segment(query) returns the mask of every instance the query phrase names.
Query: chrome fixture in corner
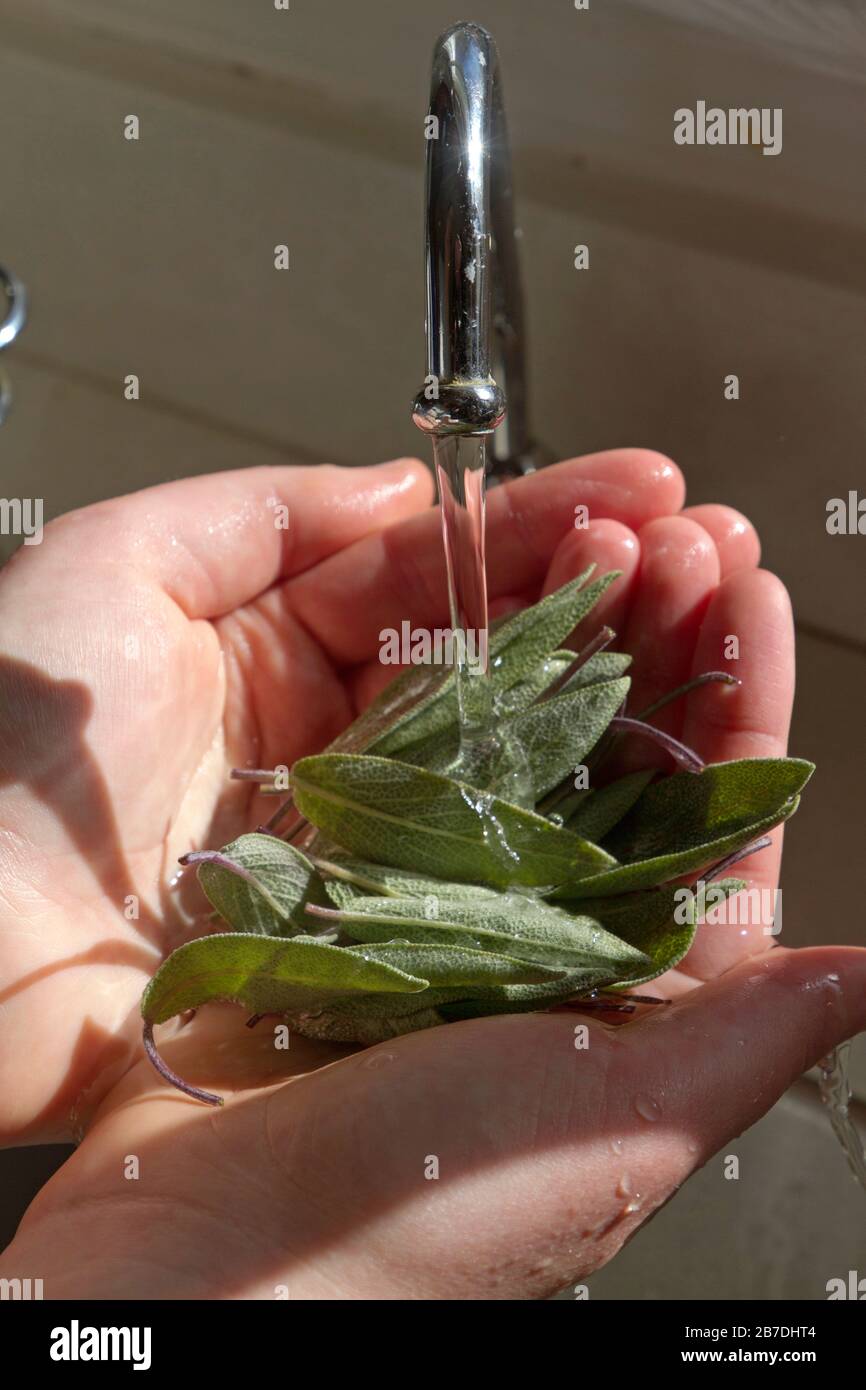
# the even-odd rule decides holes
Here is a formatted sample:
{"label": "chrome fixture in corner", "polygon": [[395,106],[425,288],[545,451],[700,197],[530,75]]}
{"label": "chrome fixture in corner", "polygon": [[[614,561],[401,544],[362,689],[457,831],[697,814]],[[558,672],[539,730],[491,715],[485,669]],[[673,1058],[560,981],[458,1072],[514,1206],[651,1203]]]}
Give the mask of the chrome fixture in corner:
{"label": "chrome fixture in corner", "polygon": [[[27,317],[27,293],[24,284],[11,272],[0,265],[0,303],[5,295],[7,307],[6,313],[0,322],[0,352],[9,347],[16,339],[25,325]],[[6,373],[0,369],[0,426],[4,422],[11,404],[12,394]]]}

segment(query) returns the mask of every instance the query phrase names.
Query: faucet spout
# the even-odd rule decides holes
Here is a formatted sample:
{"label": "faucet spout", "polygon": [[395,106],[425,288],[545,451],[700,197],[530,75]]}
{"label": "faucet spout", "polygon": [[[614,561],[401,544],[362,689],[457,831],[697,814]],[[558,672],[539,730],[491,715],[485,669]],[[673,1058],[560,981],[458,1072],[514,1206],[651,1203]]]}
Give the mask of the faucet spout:
{"label": "faucet spout", "polygon": [[477,24],[461,23],[441,34],[434,47],[430,107],[426,128],[426,297],[427,377],[413,404],[413,420],[420,429],[433,435],[494,435],[491,448],[493,477],[513,476],[534,470],[528,430],[525,379],[523,308],[514,221],[510,162],[497,51],[491,35]]}

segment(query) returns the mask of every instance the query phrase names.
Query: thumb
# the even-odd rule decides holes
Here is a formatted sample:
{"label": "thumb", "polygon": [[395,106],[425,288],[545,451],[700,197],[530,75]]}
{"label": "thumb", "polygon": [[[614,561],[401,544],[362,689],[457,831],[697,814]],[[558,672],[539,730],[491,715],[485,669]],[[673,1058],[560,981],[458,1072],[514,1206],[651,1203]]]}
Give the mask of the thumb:
{"label": "thumb", "polygon": [[832,1049],[866,1027],[866,950],[852,947],[823,947],[794,950],[775,948],[762,957],[746,960],[713,982],[689,993],[664,1013],[659,1011],[631,1036],[639,1051],[644,1086],[649,1057],[666,1120],[685,1129],[699,1145],[694,1167],[765,1114],[793,1082]]}
{"label": "thumb", "polygon": [[866,1027],[866,949],[828,947],[793,950],[776,947],[760,958],[745,960],[711,983],[694,989],[667,1009],[655,1009],[650,1016],[595,1039],[607,1044],[606,1097],[599,1132],[607,1138],[625,1174],[614,1189],[609,1160],[600,1160],[585,1191],[585,1204],[592,1217],[573,1267],[586,1274],[612,1257],[631,1234],[698,1168],[764,1115],[797,1078],[836,1046]]}

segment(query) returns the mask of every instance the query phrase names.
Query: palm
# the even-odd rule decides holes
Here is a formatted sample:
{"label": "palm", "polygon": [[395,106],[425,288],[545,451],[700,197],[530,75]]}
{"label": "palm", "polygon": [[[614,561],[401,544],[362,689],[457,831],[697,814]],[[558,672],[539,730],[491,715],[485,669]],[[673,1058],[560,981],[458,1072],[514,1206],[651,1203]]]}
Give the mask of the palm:
{"label": "palm", "polygon": [[[203,908],[194,885],[172,887],[177,857],[194,846],[219,844],[266,818],[272,805],[226,775],[233,764],[286,765],[330,741],[385,678],[375,658],[381,626],[445,622],[444,579],[434,516],[408,517],[428,500],[427,484],[417,470],[389,487],[329,474],[331,515],[302,514],[290,554],[250,516],[250,490],[261,505],[274,481],[199,480],[70,518],[71,539],[117,537],[136,503],[160,532],[154,576],[119,561],[69,560],[69,534],[3,576],[14,651],[31,652],[35,611],[63,639],[43,662],[10,661],[6,681],[13,713],[0,764],[25,781],[18,832],[40,842],[41,856],[28,870],[41,901],[30,915],[60,914],[63,947],[47,970],[11,953],[12,1000],[36,990],[43,1025],[37,1047],[20,1032],[33,1088],[32,1119],[13,1113],[20,1135],[60,1133],[71,1106],[84,1119],[100,1103],[96,1126],[19,1239],[48,1242],[55,1204],[89,1212],[88,1195],[101,1197],[99,1230],[87,1216],[81,1239],[100,1242],[102,1272],[91,1297],[117,1289],[147,1297],[155,1268],[174,1269],[178,1250],[204,1240],[202,1268],[177,1286],[180,1294],[270,1296],[281,1281],[313,1296],[358,1296],[328,1270],[328,1248],[349,1250],[358,1224],[380,1256],[357,1275],[400,1297],[401,1257],[422,1211],[429,1269],[419,1277],[419,1296],[446,1296],[438,1269],[455,1270],[454,1232],[470,1227],[479,1187],[497,1204],[515,1183],[533,1187],[532,1209],[510,1218],[501,1240],[487,1232],[483,1286],[493,1294],[541,1294],[600,1263],[731,1129],[757,1117],[774,1096],[753,1085],[751,1109],[730,1100],[743,1055],[731,1049],[731,975],[667,1012],[677,1026],[660,1027],[658,1011],[622,1031],[592,1020],[589,1050],[575,1052],[575,1017],[565,1013],[479,1020],[409,1036],[365,1053],[293,1039],[291,1054],[276,1051],[266,1022],[250,1033],[232,1007],[204,1011],[161,1049],[183,1075],[227,1093],[231,1102],[216,1119],[167,1090],[136,1051],[138,995],[162,953],[199,927],[190,917]],[[792,688],[790,616],[780,584],[758,570],[754,532],[722,507],[677,516],[680,480],[654,456],[625,453],[563,466],[491,501],[491,588],[501,602],[532,600],[593,561],[625,573],[594,621],[610,621],[634,656],[635,710],[697,671],[720,666],[725,635],[740,636],[742,688],[722,705],[712,689],[667,712],[664,723],[711,760],[783,753]],[[682,969],[659,983],[667,996],[689,991],[771,944],[759,925],[744,937],[737,929],[704,928]],[[169,1231],[140,1227],[106,1177],[132,1151],[175,1214]],[[710,1113],[687,1114],[679,1091],[667,1112],[663,1102],[700,1008],[700,1065],[715,1071],[723,1094]],[[208,524],[208,511],[224,516],[230,489],[241,490],[250,540]],[[746,870],[762,887],[776,884],[780,833]],[[232,1205],[234,1226],[203,1217],[198,1190],[205,1165],[211,1213]],[[630,1149],[629,1172],[617,1196],[610,1166],[618,1145]],[[587,499],[594,519],[588,532],[571,529],[574,501]],[[256,1180],[237,1206],[237,1175],[255,1154]],[[634,1104],[640,1095],[665,1117],[650,1133]],[[450,1182],[424,1182],[424,1163],[435,1154]],[[759,969],[768,979],[792,967],[775,951]],[[129,1245],[154,1251],[140,1275],[128,1260]],[[314,492],[327,470],[310,482],[298,470],[280,481]],[[188,552],[175,561],[164,535],[177,529]],[[579,1214],[571,1191],[575,1166],[583,1173]],[[532,1184],[540,1157],[547,1175],[542,1194]],[[787,1069],[802,1070],[802,1044]],[[377,527],[409,517],[384,536]]]}

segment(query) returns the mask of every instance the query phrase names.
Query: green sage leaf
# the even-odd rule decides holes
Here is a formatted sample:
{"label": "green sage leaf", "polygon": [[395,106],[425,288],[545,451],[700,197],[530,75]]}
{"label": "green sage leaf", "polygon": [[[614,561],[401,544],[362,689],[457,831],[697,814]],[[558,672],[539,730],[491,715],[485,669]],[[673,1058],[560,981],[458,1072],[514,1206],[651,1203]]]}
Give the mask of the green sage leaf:
{"label": "green sage leaf", "polygon": [[[585,687],[557,695],[501,722],[501,728],[506,744],[512,739],[526,754],[530,769],[534,799],[539,799],[579,763],[599,740],[627,694],[630,682],[626,679],[591,683]],[[459,727],[455,725],[401,751],[400,760],[446,775],[460,751]],[[475,786],[488,786],[496,771],[489,764],[489,751],[483,742],[474,749],[465,750],[461,761],[461,780]]]}
{"label": "green sage leaf", "polygon": [[364,960],[378,962],[397,969],[410,977],[425,978],[431,988],[481,987],[498,985],[542,983],[563,977],[562,970],[502,954],[449,942],[407,941],[392,940],[384,943],[343,948],[348,952],[361,954]]}
{"label": "green sage leaf", "polygon": [[359,755],[325,754],[299,761],[291,773],[297,809],[349,853],[437,877],[503,888],[516,884],[547,887],[603,871],[615,862],[605,851],[535,814],[436,774],[388,759]]}
{"label": "green sage leaf", "polygon": [[[586,583],[593,571],[593,565],[569,583],[531,607],[510,616],[489,635],[489,676],[493,692],[498,693],[531,676],[539,664],[550,655],[588,613],[619,573],[614,571],[591,583]],[[381,756],[396,756],[402,749],[446,728],[457,719],[455,675],[450,670],[441,685],[400,716],[385,733],[367,747]]]}
{"label": "green sage leaf", "polygon": [[534,797],[538,801],[579,765],[603,734],[625,698],[630,685],[629,677],[594,684],[558,695],[531,708],[514,719],[508,726],[519,746],[524,750],[530,765]]}
{"label": "green sage leaf", "polygon": [[726,878],[690,888],[668,886],[607,898],[582,899],[574,906],[596,914],[608,930],[629,943],[651,960],[651,969],[619,974],[618,986],[627,990],[653,979],[678,965],[690,949],[703,912],[746,887],[743,879]]}
{"label": "green sage leaf", "polygon": [[631,809],[655,775],[655,770],[651,769],[625,775],[597,790],[590,789],[590,793],[566,820],[567,828],[598,844]]}
{"label": "green sage leaf", "polygon": [[797,759],[747,759],[707,766],[701,773],[680,772],[649,786],[606,842],[620,861],[619,866],[582,882],[577,876],[559,886],[551,896],[574,899],[630,892],[652,887],[705,866],[742,847],[768,829],[789,818],[796,810],[800,791],[815,769],[812,763]]}
{"label": "green sage leaf", "polygon": [[[568,693],[577,689],[581,689],[596,683],[618,679],[625,675],[632,662],[631,656],[625,653],[604,650],[594,654],[584,665],[579,668],[558,693]],[[556,658],[563,654],[555,653]],[[570,659],[574,659],[573,652]]]}
{"label": "green sage leaf", "polygon": [[555,651],[588,614],[605,591],[620,575],[621,571],[613,571],[590,583],[586,583],[594,570],[594,564],[580,575],[533,606],[510,615],[490,637],[490,670],[495,689],[505,689],[532,671],[538,663]]}
{"label": "green sage leaf", "polygon": [[288,936],[309,930],[310,919],[304,911],[308,903],[324,904],[327,900],[324,886],[310,861],[298,850],[274,836],[256,832],[244,835],[228,844],[214,858],[197,863],[197,875],[204,892],[215,909],[234,931],[273,936]]}
{"label": "green sage leaf", "polygon": [[370,992],[412,993],[426,989],[428,983],[379,960],[366,958],[357,952],[304,939],[278,940],[266,937],[231,933],[207,936],[178,947],[164,963],[143,992],[141,1010],[143,1018],[155,1025],[185,1011],[219,999],[242,1003],[254,1013],[290,1013],[323,1006],[327,999]]}
{"label": "green sage leaf", "polygon": [[472,901],[429,895],[424,898],[365,897],[355,901],[341,914],[340,925],[347,936],[363,941],[389,941],[396,935],[414,942],[449,943],[497,952],[522,960],[578,971],[586,968],[594,977],[611,979],[649,963],[643,953],[603,929],[595,918],[583,913],[576,915],[524,894],[491,894],[487,899]]}
{"label": "green sage leaf", "polygon": [[325,879],[325,889],[329,897],[338,906],[354,902],[356,898],[368,895],[414,898],[453,898],[480,900],[496,897],[495,890],[472,884],[460,884],[366,861],[341,857],[330,860],[316,859],[314,864]]}
{"label": "green sage leaf", "polygon": [[457,718],[457,703],[453,669],[443,666],[412,666],[399,674],[379,694],[354,722],[339,734],[328,747],[329,752],[357,752],[377,749],[392,732],[397,744],[403,745],[398,732],[413,713],[419,715],[428,708],[443,706],[448,717],[443,722]]}

